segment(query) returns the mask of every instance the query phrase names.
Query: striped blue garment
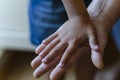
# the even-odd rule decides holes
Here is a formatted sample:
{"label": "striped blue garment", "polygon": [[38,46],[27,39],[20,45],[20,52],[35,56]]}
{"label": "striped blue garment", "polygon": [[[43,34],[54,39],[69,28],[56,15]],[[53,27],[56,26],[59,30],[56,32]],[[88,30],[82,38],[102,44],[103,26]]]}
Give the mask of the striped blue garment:
{"label": "striped blue garment", "polygon": [[117,46],[119,51],[120,51],[120,18],[113,27],[112,30],[112,34],[115,42]]}
{"label": "striped blue garment", "polygon": [[30,25],[31,39],[32,43],[36,44],[34,45],[39,45],[43,39],[44,39],[54,32],[67,20],[67,16],[63,5],[61,1],[62,0],[30,0],[29,9],[29,21]]}
{"label": "striped blue garment", "polygon": [[[29,17],[30,33],[30,39],[33,44],[38,45],[42,42],[41,41],[57,30],[68,18],[65,10],[61,0],[30,0],[29,7]],[[91,0],[84,0],[86,4],[86,6],[88,6]]]}

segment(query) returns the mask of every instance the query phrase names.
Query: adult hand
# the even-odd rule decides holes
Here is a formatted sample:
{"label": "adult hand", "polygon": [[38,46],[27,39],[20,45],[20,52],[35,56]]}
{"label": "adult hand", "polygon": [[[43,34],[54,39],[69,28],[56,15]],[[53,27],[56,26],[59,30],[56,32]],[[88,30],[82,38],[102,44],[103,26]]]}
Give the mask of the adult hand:
{"label": "adult hand", "polygon": [[82,54],[82,53],[86,53],[84,54],[89,53],[90,53],[90,50],[88,42],[86,43],[77,49],[77,51],[73,54],[71,58],[68,62],[65,67],[62,68],[57,65],[60,59],[61,55],[55,58],[56,59],[47,64],[43,63],[42,64],[40,59],[41,57],[39,55],[33,60],[31,65],[35,68],[37,67],[37,68],[34,73],[33,75],[35,75],[33,76],[37,78],[43,75],[45,73],[52,69],[53,69],[51,73],[50,78],[52,80],[56,80],[60,78],[63,74],[64,73],[69,69],[69,67],[75,63],[76,63],[76,62]]}

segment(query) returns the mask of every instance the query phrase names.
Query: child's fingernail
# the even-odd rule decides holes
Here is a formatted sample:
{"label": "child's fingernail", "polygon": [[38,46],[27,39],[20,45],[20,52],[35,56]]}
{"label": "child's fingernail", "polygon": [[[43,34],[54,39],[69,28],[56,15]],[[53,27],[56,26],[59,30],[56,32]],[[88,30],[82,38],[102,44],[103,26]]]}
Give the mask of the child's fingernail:
{"label": "child's fingernail", "polygon": [[37,53],[39,53],[38,47],[35,51],[35,53],[39,54]]}
{"label": "child's fingernail", "polygon": [[42,59],[43,64],[44,63],[47,63],[47,60],[46,59]]}
{"label": "child's fingernail", "polygon": [[62,68],[64,67],[64,64],[60,63],[59,64],[58,66]]}
{"label": "child's fingernail", "polygon": [[45,45],[46,44],[46,40],[44,40],[41,42]]}
{"label": "child's fingernail", "polygon": [[39,56],[44,57],[42,53],[40,53]]}

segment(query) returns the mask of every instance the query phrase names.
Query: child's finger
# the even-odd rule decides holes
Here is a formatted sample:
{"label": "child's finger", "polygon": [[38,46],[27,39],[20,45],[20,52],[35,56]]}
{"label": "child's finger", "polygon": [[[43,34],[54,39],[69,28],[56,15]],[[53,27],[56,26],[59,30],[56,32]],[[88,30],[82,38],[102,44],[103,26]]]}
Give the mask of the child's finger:
{"label": "child's finger", "polygon": [[73,54],[76,48],[76,47],[77,46],[72,43],[71,42],[65,51],[63,55],[61,60],[60,61],[59,65],[61,68],[64,67],[67,62],[70,58],[71,54]]}
{"label": "child's finger", "polygon": [[35,51],[36,54],[39,54],[45,47],[47,45],[58,36],[55,32],[54,34],[53,34],[44,40],[42,41],[41,45],[38,46]]}
{"label": "child's finger", "polygon": [[37,68],[41,63],[42,61],[42,57],[38,55],[31,63],[31,65],[33,68]]}
{"label": "child's finger", "polygon": [[55,39],[45,47],[45,48],[39,55],[43,58],[56,46],[60,41],[60,40],[56,38],[57,39]]}
{"label": "child's finger", "polygon": [[46,47],[46,45],[42,43],[43,44],[41,44],[36,48],[35,53],[38,54]]}
{"label": "child's finger", "polygon": [[55,33],[53,33],[53,34],[49,36],[49,37],[42,41],[43,44],[47,45],[59,35]]}
{"label": "child's finger", "polygon": [[53,48],[49,54],[41,61],[45,63],[46,63],[46,64],[53,60],[55,60],[53,59],[57,57],[56,56],[60,55],[58,54],[64,51],[67,46],[67,44],[65,42],[61,41],[57,46]]}

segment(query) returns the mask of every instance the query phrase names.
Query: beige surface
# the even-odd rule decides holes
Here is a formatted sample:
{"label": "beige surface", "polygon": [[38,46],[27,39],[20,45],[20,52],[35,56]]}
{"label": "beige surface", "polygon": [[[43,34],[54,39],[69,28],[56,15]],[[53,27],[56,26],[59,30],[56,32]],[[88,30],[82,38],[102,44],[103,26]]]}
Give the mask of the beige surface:
{"label": "beige surface", "polygon": [[[35,79],[32,75],[33,69],[29,66],[24,67],[22,70],[20,67],[16,68],[17,69],[13,72],[12,73],[8,80],[35,80]],[[72,67],[68,72],[65,80],[75,80],[74,73],[73,75],[74,71]],[[46,75],[44,75],[40,78],[36,80],[46,80],[45,77],[46,79]]]}
{"label": "beige surface", "polygon": [[[18,69],[15,71],[13,73],[9,78],[8,80],[35,80],[32,75],[33,70],[29,67],[27,67],[23,69],[21,70],[22,69]],[[67,75],[66,80],[75,80],[74,74],[72,73],[74,73],[73,69],[70,69]],[[45,80],[45,76],[47,75],[44,75],[40,78],[36,80]]]}
{"label": "beige surface", "polygon": [[0,48],[0,59],[2,55],[2,54],[4,50],[1,50]]}
{"label": "beige surface", "polygon": [[[31,69],[30,63],[31,61],[35,56],[33,52],[27,52],[11,51],[6,51],[2,54],[4,55],[0,58],[0,80],[35,80],[32,74],[33,74],[33,70],[34,71],[32,67]],[[74,75],[74,73],[73,68],[69,70],[67,74],[66,80],[75,80]],[[45,80],[46,76],[47,75],[43,75],[40,79],[37,80]]]}
{"label": "beige surface", "polygon": [[[19,73],[19,70],[16,71],[9,77],[9,80],[36,80],[33,78],[32,73],[34,71],[31,69],[30,68],[28,69],[28,68],[27,69],[24,69],[22,70],[22,73]],[[73,75],[73,70],[72,69],[68,72],[69,74],[67,76],[66,80],[75,80],[74,75]],[[37,80],[45,80],[45,77],[46,75],[44,75],[41,78],[37,79]],[[24,70],[24,71],[23,70]],[[21,72],[21,71],[20,71]]]}

